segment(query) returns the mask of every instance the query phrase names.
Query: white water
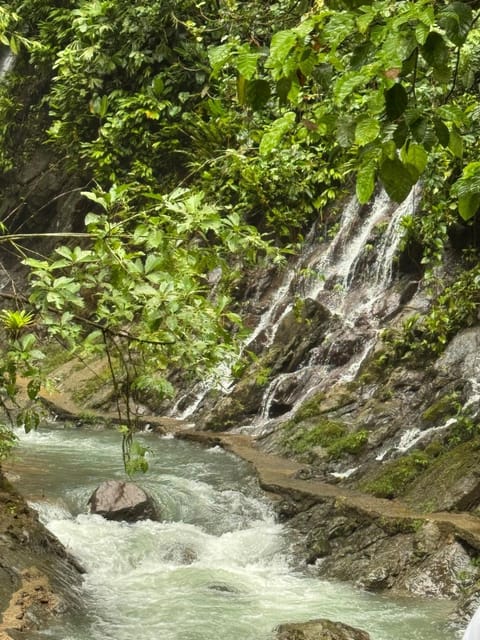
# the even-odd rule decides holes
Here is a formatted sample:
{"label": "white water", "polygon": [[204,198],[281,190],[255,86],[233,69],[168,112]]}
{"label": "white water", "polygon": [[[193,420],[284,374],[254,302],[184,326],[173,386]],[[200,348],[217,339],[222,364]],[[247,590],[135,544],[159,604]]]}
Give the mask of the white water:
{"label": "white water", "polygon": [[470,622],[467,628],[463,637],[463,640],[478,640],[480,637],[480,607],[475,613]]}
{"label": "white water", "polygon": [[[295,387],[295,380],[301,380],[289,414],[282,415],[283,420],[314,393],[335,383],[348,381],[353,379],[376,342],[381,321],[386,312],[385,299],[392,275],[392,262],[397,250],[400,239],[400,224],[403,216],[414,211],[418,192],[414,189],[404,203],[398,206],[391,202],[384,191],[379,194],[367,214],[361,219],[361,210],[356,200],[352,199],[345,208],[337,234],[326,250],[320,246],[315,253],[309,246],[300,269],[297,264],[297,271],[317,273],[315,278],[301,277],[296,289],[304,290],[304,297],[317,300],[326,306],[333,316],[340,319],[342,327],[331,336],[330,350],[355,334],[357,324],[361,321],[365,325],[361,331],[364,340],[348,363],[339,367],[332,366],[321,349],[318,357],[316,348],[312,351],[306,363],[298,370],[291,373],[281,374],[271,382],[265,394],[259,416],[252,426],[254,431],[259,434],[268,429],[268,418],[278,390],[280,398],[282,388],[290,377]],[[375,260],[372,268],[363,273],[358,273],[360,261],[365,252],[375,250]],[[386,229],[377,247],[368,246],[374,228],[381,223],[386,223]],[[292,304],[276,298],[275,305],[284,307],[284,312],[269,331],[273,337],[281,321],[292,308]]]}
{"label": "white water", "polygon": [[268,640],[274,637],[272,630],[278,623],[323,617],[342,621],[367,630],[375,640],[452,640],[454,636],[445,625],[448,608],[445,604],[408,599],[395,601],[356,590],[348,586],[314,579],[292,569],[289,554],[289,544],[284,528],[276,523],[270,508],[246,465],[217,448],[206,450],[196,446],[150,435],[143,438],[151,448],[151,471],[141,482],[162,506],[164,520],[160,522],[147,521],[132,525],[110,522],[88,514],[85,507],[89,494],[102,479],[121,477],[118,436],[109,432],[84,433],[79,430],[56,429],[22,436],[22,443],[13,473],[18,475],[17,483],[31,498],[47,525],[79,559],[87,569],[83,592],[90,608],[87,616],[67,620],[37,636],[60,640],[242,640]]}
{"label": "white water", "polygon": [[12,68],[15,60],[14,56],[9,49],[5,48],[0,52],[0,79],[4,77]]}
{"label": "white water", "polygon": [[[335,237],[327,244],[316,236],[316,225],[313,225],[305,241],[303,250],[285,271],[279,287],[272,293],[269,305],[246,342],[244,349],[260,338],[264,349],[272,345],[282,321],[293,309],[296,296],[313,299],[326,306],[334,317],[340,318],[343,329],[332,336],[332,348],[355,334],[357,322],[362,322],[367,326],[362,330],[363,343],[347,364],[337,368],[325,361],[325,353],[317,358],[317,350],[313,349],[307,361],[293,373],[283,373],[273,380],[266,391],[257,416],[252,425],[238,425],[241,430],[247,429],[259,435],[269,428],[270,410],[288,377],[292,378],[292,388],[299,379],[297,395],[293,400],[292,412],[313,393],[336,382],[352,380],[375,344],[381,320],[387,310],[385,299],[392,275],[392,264],[400,239],[400,224],[403,216],[415,210],[418,189],[413,189],[407,199],[400,205],[393,203],[384,191],[380,192],[369,209],[362,208],[354,197],[346,203]],[[210,391],[215,388],[225,395],[236,392],[229,366],[221,365],[214,379],[203,381],[192,391],[181,397],[172,409],[171,415],[184,419],[194,415]],[[360,261],[367,251],[375,251],[375,258],[373,266],[359,274]],[[387,226],[376,247],[369,244],[375,227],[383,223]]]}

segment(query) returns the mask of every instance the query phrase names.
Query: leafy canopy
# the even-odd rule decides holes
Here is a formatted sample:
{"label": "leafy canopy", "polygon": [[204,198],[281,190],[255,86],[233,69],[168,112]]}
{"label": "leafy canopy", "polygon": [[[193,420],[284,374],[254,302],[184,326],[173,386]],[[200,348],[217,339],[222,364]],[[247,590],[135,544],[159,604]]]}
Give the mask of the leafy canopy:
{"label": "leafy canopy", "polygon": [[475,215],[480,205],[479,165],[474,152],[479,135],[478,64],[480,53],[479,8],[475,2],[438,2],[431,0],[388,2],[389,1],[319,3],[295,27],[275,32],[267,49],[229,42],[210,50],[213,73],[221,74],[232,65],[237,71],[237,100],[256,110],[275,100],[284,110],[264,132],[259,149],[261,154],[268,155],[277,151],[286,135],[295,129],[341,153],[355,177],[357,197],[364,203],[371,199],[378,178],[391,198],[399,202],[405,199],[412,188],[436,160],[438,155],[447,156],[451,166],[451,193],[456,197],[459,214],[465,221]]}

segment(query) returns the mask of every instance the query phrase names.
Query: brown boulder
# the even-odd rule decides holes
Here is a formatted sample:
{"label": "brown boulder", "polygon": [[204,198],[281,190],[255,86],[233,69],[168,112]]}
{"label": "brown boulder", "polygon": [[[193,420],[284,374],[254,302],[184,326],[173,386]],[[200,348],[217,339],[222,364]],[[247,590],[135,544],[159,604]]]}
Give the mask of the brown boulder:
{"label": "brown boulder", "polygon": [[105,518],[111,520],[133,522],[140,520],[151,519],[156,519],[156,511],[154,503],[151,497],[146,494],[140,487],[132,483],[114,480],[102,482],[93,493],[88,502],[91,513],[101,515]]}
{"label": "brown boulder", "polygon": [[345,624],[324,619],[318,619],[302,623],[295,623],[283,624],[276,628],[277,633],[276,640],[370,640],[370,634]]}

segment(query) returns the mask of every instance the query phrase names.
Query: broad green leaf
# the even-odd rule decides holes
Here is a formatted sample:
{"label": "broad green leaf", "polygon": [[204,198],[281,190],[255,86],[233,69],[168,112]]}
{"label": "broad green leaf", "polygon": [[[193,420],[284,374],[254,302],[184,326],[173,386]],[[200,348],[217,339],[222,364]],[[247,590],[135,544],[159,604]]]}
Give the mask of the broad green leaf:
{"label": "broad green leaf", "polygon": [[72,252],[70,248],[65,246],[60,246],[55,249],[55,253],[56,253],[65,258],[69,261],[72,261],[73,257]]}
{"label": "broad green leaf", "polygon": [[151,254],[147,256],[145,263],[145,268],[144,268],[146,275],[156,270],[164,265],[164,260],[162,257]]}
{"label": "broad green leaf", "polygon": [[377,165],[376,158],[369,155],[364,161],[357,172],[356,181],[356,194],[357,198],[362,205],[369,201],[373,194],[375,186],[375,178]]}
{"label": "broad green leaf", "polygon": [[356,88],[362,85],[366,85],[370,79],[370,75],[366,73],[362,73],[355,71],[352,71],[342,74],[335,84],[333,92],[336,105],[339,106],[344,102],[346,98],[352,94]]}
{"label": "broad green leaf", "polygon": [[292,130],[295,122],[295,112],[288,112],[272,123],[265,132],[260,143],[259,150],[261,155],[268,155],[277,148],[281,140],[286,133]]}
{"label": "broad green leaf", "polygon": [[326,26],[324,33],[326,41],[334,48],[338,47],[343,41],[351,35],[355,27],[355,17],[350,13],[345,11],[343,12],[338,12],[332,13],[331,17]]}
{"label": "broad green leaf", "polygon": [[415,168],[419,176],[423,173],[426,167],[428,160],[428,155],[424,147],[418,144],[412,143],[405,148],[401,150],[401,158],[404,164],[411,165]]}
{"label": "broad green leaf", "polygon": [[442,120],[437,117],[434,121],[434,127],[437,138],[439,143],[444,147],[448,147],[450,138],[450,132],[448,128]]}
{"label": "broad green leaf", "polygon": [[350,116],[348,116],[339,119],[337,123],[337,129],[336,133],[338,142],[341,147],[347,148],[351,146],[354,142],[355,130],[355,124]]}
{"label": "broad green leaf", "polygon": [[246,87],[246,102],[255,110],[259,110],[266,105],[271,95],[270,84],[265,80],[258,80],[248,81]]}
{"label": "broad green leaf", "polygon": [[480,193],[473,193],[473,194],[462,196],[459,199],[458,203],[459,213],[462,218],[467,221],[474,217],[480,209]]}
{"label": "broad green leaf", "polygon": [[435,68],[443,68],[448,65],[450,54],[446,43],[442,35],[437,32],[433,31],[429,33],[424,45],[421,47],[421,52],[423,57],[429,65]]}
{"label": "broad green leaf", "polygon": [[273,35],[270,46],[270,54],[269,59],[274,60],[282,63],[295,45],[296,45],[298,36],[293,30],[284,30],[278,32]]}
{"label": "broad green leaf", "polygon": [[211,67],[212,67],[212,76],[217,76],[222,69],[230,62],[232,55],[232,45],[229,43],[223,45],[208,47],[208,55]]}
{"label": "broad green leaf", "polygon": [[367,116],[365,116],[358,120],[355,130],[355,143],[359,146],[364,146],[375,140],[378,136],[380,132],[380,125],[378,120]]}
{"label": "broad green leaf", "polygon": [[380,166],[379,177],[387,193],[391,199],[397,202],[402,202],[408,195],[412,187],[415,183],[410,172],[397,157],[393,160],[389,159],[384,160]]}
{"label": "broad green leaf", "polygon": [[472,25],[472,10],[465,2],[453,2],[446,7],[439,15],[439,23],[445,30],[447,36],[455,45],[460,46],[464,44]]}
{"label": "broad green leaf", "polygon": [[292,80],[289,78],[280,78],[276,85],[276,92],[278,96],[280,104],[283,105],[287,104],[288,100],[288,95],[292,85]]}
{"label": "broad green leaf", "polygon": [[393,134],[393,139],[398,150],[401,146],[402,148],[405,143],[408,137],[409,131],[408,127],[403,117],[398,124]]}
{"label": "broad green leaf", "polygon": [[255,76],[257,69],[257,64],[261,53],[255,52],[240,52],[235,59],[235,65],[241,75],[245,77],[247,80],[251,80]]}
{"label": "broad green leaf", "polygon": [[401,83],[396,83],[393,87],[385,92],[385,101],[387,117],[393,121],[398,119],[406,110],[408,103],[408,96],[405,89]]}
{"label": "broad green leaf", "polygon": [[163,92],[165,87],[163,79],[161,75],[156,75],[152,81],[152,90],[156,97],[160,97],[161,96]]}
{"label": "broad green leaf", "polygon": [[459,158],[463,158],[463,139],[461,135],[455,127],[450,130],[449,143],[449,147],[455,157]]}
{"label": "broad green leaf", "polygon": [[415,36],[417,40],[420,45],[424,45],[430,31],[430,27],[422,22],[419,22],[415,27]]}

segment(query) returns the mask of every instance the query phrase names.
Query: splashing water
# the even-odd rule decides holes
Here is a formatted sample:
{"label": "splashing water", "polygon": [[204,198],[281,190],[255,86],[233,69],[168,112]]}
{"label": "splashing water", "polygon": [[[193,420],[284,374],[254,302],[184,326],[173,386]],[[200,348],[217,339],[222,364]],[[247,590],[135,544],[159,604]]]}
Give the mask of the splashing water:
{"label": "splashing water", "polygon": [[355,590],[347,585],[316,580],[292,569],[285,529],[275,521],[268,502],[262,496],[248,466],[225,452],[149,435],[142,436],[150,449],[151,471],[141,483],[162,507],[162,522],[145,521],[133,524],[111,522],[85,512],[89,495],[102,479],[122,478],[117,436],[110,432],[86,433],[80,430],[57,429],[23,436],[14,470],[19,477],[18,484],[31,498],[45,523],[79,559],[87,569],[84,588],[88,614],[80,618],[66,618],[42,634],[30,636],[55,640],[131,640],[132,636],[150,640],[273,640],[273,628],[280,623],[326,617],[366,629],[374,640],[421,640],[454,639],[445,625],[448,608],[443,604],[418,600],[394,600]]}

